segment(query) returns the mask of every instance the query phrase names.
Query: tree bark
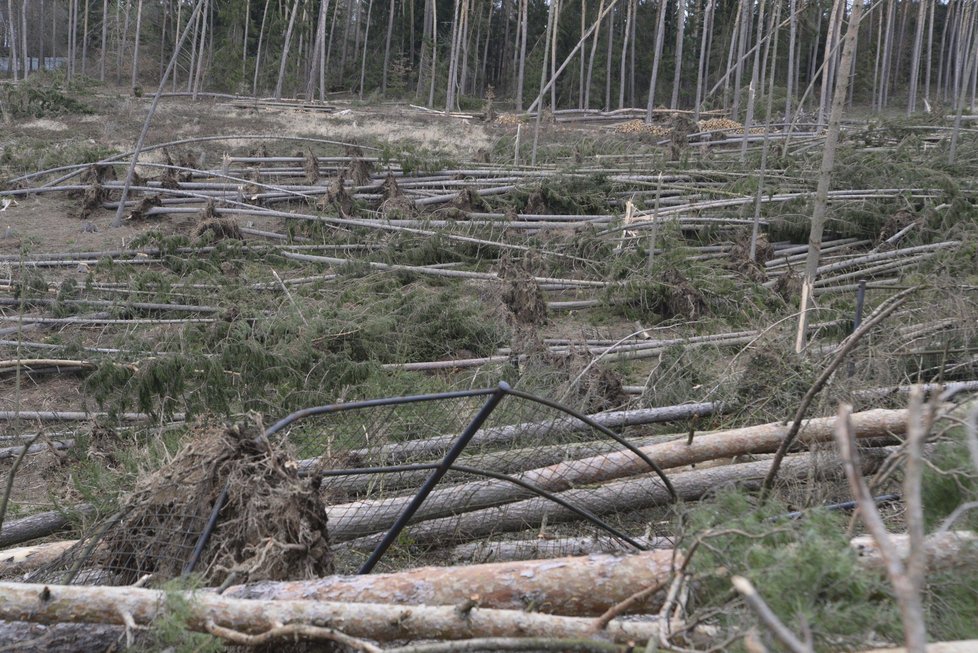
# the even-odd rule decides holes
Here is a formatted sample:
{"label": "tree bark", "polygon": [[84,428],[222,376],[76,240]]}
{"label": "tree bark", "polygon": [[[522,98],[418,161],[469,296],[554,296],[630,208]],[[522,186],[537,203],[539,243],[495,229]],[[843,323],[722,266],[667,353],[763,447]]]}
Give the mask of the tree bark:
{"label": "tree bark", "polygon": [[[519,502],[423,522],[409,526],[406,532],[414,544],[425,546],[446,546],[508,532],[521,531],[538,527],[544,522],[550,525],[580,519],[578,514],[545,498],[535,498]],[[594,488],[568,490],[559,496],[572,505],[596,515],[608,514],[623,510],[634,511],[671,504],[673,498],[656,476],[644,475],[637,478],[613,482]],[[736,464],[675,474],[670,479],[680,500],[695,501],[725,485],[735,484],[748,489],[759,489],[771,466],[770,459],[757,462]],[[806,453],[786,457],[780,471],[780,479],[806,479],[813,471],[813,457]],[[363,537],[336,545],[339,550],[372,551],[381,540],[382,534]],[[844,475],[841,465],[818,460],[819,479],[843,479]],[[885,449],[875,456],[873,450],[864,451],[863,460],[866,471],[873,470],[883,458]]]}
{"label": "tree bark", "polygon": [[664,41],[665,10],[668,3],[667,0],[659,0],[657,12],[657,21],[655,46],[654,50],[652,68],[649,87],[646,122],[651,123],[653,114],[660,62],[663,49]]}
{"label": "tree bark", "polygon": [[131,78],[131,88],[135,88],[138,83],[139,57],[140,39],[141,33],[143,0],[138,0],[137,5],[137,12],[135,28]]}
{"label": "tree bark", "polygon": [[626,5],[626,15],[622,43],[621,57],[619,75],[619,97],[618,108],[623,109],[625,105],[626,81],[627,54],[631,31],[633,16],[633,4],[630,0]]}
{"label": "tree bark", "polygon": [[[722,458],[776,452],[790,429],[789,425],[772,423],[764,425],[696,436],[690,445],[685,439],[643,447],[639,450],[664,470]],[[619,451],[560,463],[519,473],[515,477],[524,482],[551,492],[561,492],[569,489],[651,472],[648,463],[630,450]],[[517,501],[534,496],[532,492],[510,482],[492,479],[435,489],[414,515],[415,520],[433,519],[447,514]],[[412,500],[413,496],[382,499],[371,499],[330,506],[327,510],[332,540],[337,542],[388,529]],[[905,432],[907,415],[905,410],[875,410],[856,414],[853,420],[860,438]],[[835,417],[808,420],[803,427],[800,438],[803,444],[832,441]]]}
{"label": "tree bark", "polygon": [[373,0],[369,0],[366,20],[361,63],[361,67],[359,89],[359,97],[362,101],[364,95],[365,79],[365,73],[368,50],[369,38]]}
{"label": "tree bark", "polygon": [[[480,608],[521,610],[526,608],[527,597],[533,597],[534,608],[541,613],[580,617],[601,615],[610,607],[626,599],[638,588],[667,584],[675,565],[682,564],[682,556],[669,548],[626,555],[596,554],[580,557],[564,557],[545,560],[488,563],[455,567],[426,567],[393,573],[352,576],[332,576],[315,580],[288,582],[262,582],[228,588],[222,595],[229,598],[284,601],[301,600],[408,605],[458,606],[477,594]],[[631,612],[652,612],[662,606],[663,594],[656,594],[631,608]]]}
{"label": "tree bark", "polygon": [[918,10],[915,28],[913,50],[911,58],[911,64],[909,88],[909,95],[907,107],[907,117],[911,116],[916,111],[916,102],[917,98],[919,74],[921,66],[921,61],[923,42],[924,29],[926,21],[926,0],[918,0]]}
{"label": "tree bark", "polygon": [[600,36],[600,25],[604,12],[605,0],[600,0],[597,23],[593,33],[591,49],[588,64],[584,89],[583,109],[590,110],[590,94],[592,83],[592,77],[596,52]]}
{"label": "tree bark", "polygon": [[[706,416],[722,409],[722,405],[714,402],[706,402],[637,410],[605,412],[588,416],[591,420],[607,428],[614,428],[689,419],[695,416]],[[427,459],[444,454],[458,438],[453,434],[384,445],[376,448],[364,448],[347,452],[347,459],[353,464],[362,464],[379,459],[394,464],[408,460]],[[482,446],[492,444],[502,444],[533,435],[552,436],[558,433],[587,431],[593,427],[576,418],[567,416],[546,422],[531,422],[480,429],[470,442],[470,446]]]}
{"label": "tree bark", "polygon": [[685,11],[686,5],[686,0],[677,0],[677,39],[676,37],[674,76],[671,103],[671,108],[675,110],[679,108],[679,95],[682,73],[682,65],[685,25],[686,21]]}
{"label": "tree bark", "polygon": [[[350,636],[382,641],[429,639],[449,640],[504,636],[562,638],[591,637],[594,619],[547,615],[519,610],[496,610],[477,607],[463,611],[454,606],[397,606],[385,604],[308,601],[271,601],[232,599],[207,592],[183,592],[174,595],[183,599],[181,610],[185,617],[184,627],[194,632],[208,632],[208,623],[245,633],[264,633],[284,624],[306,624],[337,629]],[[148,626],[167,615],[168,592],[130,587],[98,587],[25,584],[0,582],[0,619],[45,624],[81,623],[123,626],[129,619],[138,626]],[[658,637],[658,623],[614,620],[601,632],[604,640],[620,643],[643,642]]]}
{"label": "tree bark", "polygon": [[[810,231],[808,252],[803,282],[799,324],[796,340],[796,352],[801,352],[806,344],[810,305],[814,297],[814,286],[820,259],[822,236],[827,215],[827,202],[834,166],[836,150],[841,129],[841,119],[849,81],[849,74],[842,74],[837,77],[819,176]],[[848,71],[852,63],[855,40],[862,14],[862,3],[855,1],[849,20],[840,66],[841,70]]]}
{"label": "tree bark", "polygon": [[0,577],[6,578],[27,573],[56,560],[79,540],[66,540],[19,548],[7,549],[0,551]]}
{"label": "tree bark", "polygon": [[382,77],[382,86],[381,90],[382,94],[386,94],[387,90],[390,58],[391,42],[393,31],[395,14],[397,5],[396,0],[390,0],[389,5],[389,12],[387,29],[385,41],[385,50]]}
{"label": "tree bark", "polygon": [[274,98],[279,99],[281,98],[284,79],[295,22],[296,16],[299,10],[301,0],[295,0],[292,9],[286,31],[277,80],[274,93]]}

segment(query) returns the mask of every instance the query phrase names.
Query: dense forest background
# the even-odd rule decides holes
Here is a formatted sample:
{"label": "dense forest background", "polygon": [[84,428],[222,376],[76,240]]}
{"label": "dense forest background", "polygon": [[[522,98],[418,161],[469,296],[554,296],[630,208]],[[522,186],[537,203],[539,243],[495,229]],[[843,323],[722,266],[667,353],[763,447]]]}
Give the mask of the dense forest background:
{"label": "dense forest background", "polygon": [[[834,76],[838,74],[842,35],[852,5],[841,0],[474,0],[0,0],[3,39],[0,66],[14,80],[45,67],[62,67],[69,77],[83,75],[120,84],[158,84],[183,29],[190,27],[166,90],[325,98],[336,92],[367,98],[402,97],[443,109],[480,107],[487,96],[518,110],[534,110],[539,95],[547,108],[616,109],[635,106],[702,110],[723,108],[735,119],[754,109],[757,98],[771,93],[775,123],[803,108],[821,123],[826,115]],[[851,71],[849,102],[876,111],[948,110],[976,102],[976,3],[972,0],[874,0],[865,5]],[[766,103],[757,102],[755,119],[762,119]]]}

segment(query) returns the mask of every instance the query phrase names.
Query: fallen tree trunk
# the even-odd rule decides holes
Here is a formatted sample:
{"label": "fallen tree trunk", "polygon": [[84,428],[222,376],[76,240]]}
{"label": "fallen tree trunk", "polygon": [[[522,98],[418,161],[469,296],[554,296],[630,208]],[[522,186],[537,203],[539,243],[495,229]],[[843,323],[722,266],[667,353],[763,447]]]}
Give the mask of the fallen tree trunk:
{"label": "fallen tree trunk", "polygon": [[[634,547],[620,540],[607,537],[572,537],[547,539],[539,538],[520,540],[502,540],[468,543],[456,546],[451,551],[452,560],[457,562],[474,563],[546,559],[568,556],[580,556],[598,553],[628,553],[634,551]],[[633,538],[640,544],[648,549],[662,549],[673,548],[674,538],[656,537],[654,538]]]}
{"label": "fallen tree trunk", "polygon": [[[469,541],[499,533],[538,528],[545,519],[550,524],[581,519],[577,513],[544,498],[535,498],[505,505],[413,524],[405,531],[417,545],[440,546]],[[644,477],[614,482],[595,488],[568,490],[558,495],[569,503],[597,515],[624,510],[634,511],[669,504],[673,499],[657,477]],[[676,474],[670,479],[680,500],[695,501],[725,485],[738,484],[749,489],[759,489],[760,481],[770,468],[771,461],[736,464]],[[837,459],[813,461],[813,456],[807,453],[789,456],[785,460],[784,479],[803,479],[814,472],[826,480],[843,478],[843,470]],[[384,534],[374,534],[339,544],[335,549],[374,550]],[[864,472],[870,474],[891,448],[865,451],[863,457]]]}
{"label": "fallen tree trunk", "polygon": [[[5,522],[0,530],[0,549],[50,535],[66,529],[70,526],[69,516],[65,513],[60,511],[50,511],[48,512],[40,513],[9,522]],[[81,513],[88,513],[94,509],[88,504],[81,504],[72,509]]]}
{"label": "fallen tree trunk", "polygon": [[[928,644],[926,648],[926,653],[972,653],[978,649],[978,640],[960,640],[956,641],[938,642]],[[880,648],[869,650],[864,650],[859,653],[907,653],[907,649],[903,647],[896,647],[892,648]]]}
{"label": "fallen tree trunk", "polygon": [[[663,469],[679,467],[715,459],[777,451],[790,427],[779,422],[763,425],[699,435],[689,445],[685,439],[643,447],[639,449]],[[650,472],[648,464],[629,449],[560,463],[520,473],[515,478],[551,492],[560,492],[571,488]],[[418,521],[525,499],[534,495],[531,491],[510,482],[492,479],[435,489],[414,515]],[[414,497],[394,497],[389,499],[365,500],[330,506],[328,510],[331,537],[338,542],[389,528]],[[866,438],[906,431],[907,410],[877,410],[853,414],[853,425],[858,438]],[[800,430],[799,443],[831,442],[836,417],[809,419]]]}
{"label": "fallen tree trunk", "polygon": [[120,626],[83,623],[75,624],[69,623],[47,625],[20,621],[12,622],[0,621],[0,640],[5,651],[44,651],[48,653],[70,653],[118,650],[125,641],[125,629]]}
{"label": "fallen tree trunk", "polygon": [[[379,447],[354,450],[346,453],[347,460],[354,465],[367,464],[371,461],[381,461],[385,464],[392,464],[420,458],[429,458],[440,455],[447,451],[458,438],[457,433],[424,439],[390,444]],[[544,422],[534,422],[484,428],[479,430],[470,442],[471,447],[493,444],[505,444],[521,438],[527,439],[588,430],[593,428],[575,417],[567,416]],[[710,415],[722,407],[717,402],[707,402],[629,411],[619,411],[590,415],[590,419],[607,428],[666,422]]]}
{"label": "fallen tree trunk", "polygon": [[[375,603],[347,603],[300,600],[294,601],[275,601],[234,599],[208,592],[172,592],[130,587],[61,586],[2,582],[0,586],[0,620],[49,624],[78,623],[145,626],[170,613],[167,607],[173,599],[181,599],[180,612],[184,617],[183,627],[196,632],[207,632],[209,624],[247,634],[265,633],[283,624],[307,624],[322,628],[334,628],[350,636],[380,641],[430,639],[452,640],[493,637],[591,638],[594,619],[548,615],[517,610],[498,610],[475,607],[467,610],[454,606],[399,606]],[[618,643],[645,642],[658,636],[659,624],[653,621],[628,621],[614,620],[601,632],[601,639]]]}
{"label": "fallen tree trunk", "polygon": [[79,540],[67,540],[47,543],[28,547],[21,547],[0,551],[0,578],[24,574],[54,561]]}
{"label": "fallen tree trunk", "polygon": [[[394,573],[351,576],[332,576],[314,580],[287,582],[262,582],[229,588],[223,595],[230,598],[272,600],[325,600],[355,603],[386,603],[408,605],[459,605],[471,599],[484,608],[523,610],[531,606],[537,612],[570,616],[599,616],[612,606],[625,600],[639,588],[668,584],[674,564],[681,564],[682,558],[673,549],[644,552],[628,556],[603,554],[532,561],[491,563],[456,567],[425,567]],[[633,606],[633,612],[657,611],[664,598],[663,592]]]}
{"label": "fallen tree trunk", "polygon": [[[943,571],[956,568],[967,567],[972,568],[978,564],[978,534],[970,531],[947,531],[928,535],[925,540],[924,545],[928,571]],[[860,562],[868,568],[883,571],[884,563],[878,546],[872,536],[865,535],[851,539],[850,546],[858,553]],[[891,534],[890,537],[901,559],[908,560],[910,547],[908,534]]]}

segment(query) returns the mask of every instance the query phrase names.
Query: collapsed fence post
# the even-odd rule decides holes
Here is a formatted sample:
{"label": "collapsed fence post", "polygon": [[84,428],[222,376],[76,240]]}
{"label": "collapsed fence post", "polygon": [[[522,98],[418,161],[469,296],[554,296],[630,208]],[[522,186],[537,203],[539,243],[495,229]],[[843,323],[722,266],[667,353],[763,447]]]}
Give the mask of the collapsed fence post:
{"label": "collapsed fence post", "polygon": [[407,523],[424,502],[487,419],[511,389],[507,382],[500,382],[497,388],[461,434],[438,466],[431,474],[418,491],[416,495],[400,515],[359,570],[357,574],[369,574],[403,530]]}

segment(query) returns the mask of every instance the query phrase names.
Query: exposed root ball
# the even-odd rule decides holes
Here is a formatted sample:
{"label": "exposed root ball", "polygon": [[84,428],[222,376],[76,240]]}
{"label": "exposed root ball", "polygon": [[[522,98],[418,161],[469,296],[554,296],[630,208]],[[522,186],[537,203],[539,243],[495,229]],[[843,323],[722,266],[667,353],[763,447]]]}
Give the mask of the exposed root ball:
{"label": "exposed root ball", "polygon": [[117,179],[115,167],[109,164],[92,164],[80,177],[81,183],[86,184],[95,182],[102,183],[109,181],[113,181]]}
{"label": "exposed root ball", "polygon": [[296,463],[278,443],[265,440],[260,421],[254,417],[247,422],[228,428],[203,425],[169,464],[143,479],[127,502],[120,520],[108,529],[88,564],[113,572],[112,584],[129,584],[150,573],[156,583],[179,575],[225,486],[229,490],[217,524],[194,571],[208,584],[220,584],[233,572],[238,581],[309,579],[333,572],[325,512],[315,481],[298,478]]}
{"label": "exposed root ball", "polygon": [[885,222],[876,240],[876,245],[884,249],[892,247],[893,246],[884,242],[894,236],[907,227],[915,224],[919,225],[923,222],[908,210],[901,209],[888,217]]}
{"label": "exposed root ball", "polygon": [[464,188],[451,202],[451,206],[462,211],[471,211],[484,208],[485,205],[481,198],[475,190],[471,188]]}
{"label": "exposed root ball", "polygon": [[398,183],[392,173],[389,172],[382,186],[382,196],[385,201],[401,196],[401,192]]}
{"label": "exposed root ball", "polygon": [[228,239],[233,240],[244,240],[244,235],[237,223],[233,218],[215,218],[202,221],[195,226],[192,235],[196,238],[202,238],[206,237],[211,242]]}
{"label": "exposed root ball", "polygon": [[673,269],[668,269],[663,275],[659,311],[665,318],[682,317],[689,319],[697,319],[708,313],[708,304],[703,294],[679,272]]}
{"label": "exposed root ball", "polygon": [[528,197],[524,211],[525,214],[536,215],[545,215],[550,213],[544,192],[538,188],[533,191]]}
{"label": "exposed root ball", "polygon": [[328,191],[318,203],[319,208],[324,210],[331,207],[335,209],[341,217],[348,217],[352,215],[353,209],[353,200],[345,188],[345,174],[341,170],[338,175],[331,183]]}
{"label": "exposed root ball", "polygon": [[318,159],[310,149],[304,156],[304,163],[305,181],[309,184],[316,184],[319,180],[320,176],[319,171],[319,163]]}
{"label": "exposed root ball", "polygon": [[80,219],[86,220],[94,213],[101,208],[108,194],[101,182],[95,179],[93,183],[85,189],[82,199],[82,204],[76,216]]}
{"label": "exposed root ball", "polygon": [[361,186],[370,182],[373,165],[356,156],[350,162],[347,167],[346,172],[356,185]]}
{"label": "exposed root ball", "polygon": [[772,289],[778,295],[786,302],[792,302],[801,295],[803,283],[802,276],[788,269],[783,275],[778,277]]}
{"label": "exposed root ball", "polygon": [[525,270],[519,267],[503,269],[501,276],[505,280],[501,298],[509,313],[513,322],[518,325],[544,325],[547,321],[547,306],[543,291],[533,277]]}
{"label": "exposed root ball", "polygon": [[136,206],[126,218],[128,220],[141,220],[149,218],[148,211],[152,208],[162,206],[162,196],[159,194],[144,197]]}
{"label": "exposed root ball", "polygon": [[745,230],[736,238],[728,256],[730,267],[757,282],[763,282],[768,278],[763,264],[774,257],[774,249],[768,239],[766,234],[758,234],[755,250],[755,260],[751,260],[750,254],[751,246],[751,234],[750,230]]}

